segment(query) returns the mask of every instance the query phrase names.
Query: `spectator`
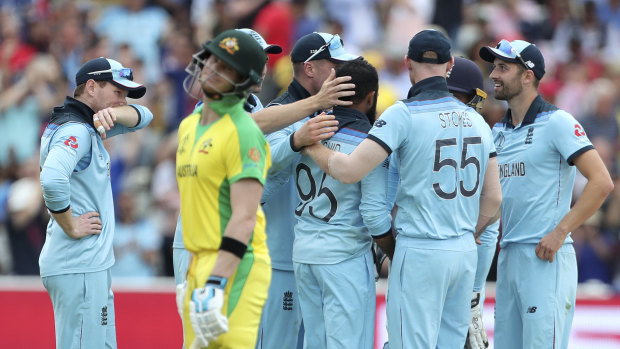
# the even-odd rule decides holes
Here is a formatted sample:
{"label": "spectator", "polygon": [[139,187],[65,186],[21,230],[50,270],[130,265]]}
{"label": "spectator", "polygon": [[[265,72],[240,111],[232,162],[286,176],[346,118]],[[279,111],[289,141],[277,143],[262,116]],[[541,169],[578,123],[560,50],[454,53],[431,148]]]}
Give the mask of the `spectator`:
{"label": "spectator", "polygon": [[166,36],[169,29],[169,16],[167,12],[158,6],[148,6],[146,0],[123,0],[121,4],[104,9],[95,28],[98,34],[109,38],[113,46],[117,48],[122,44],[127,44],[135,51],[138,58],[144,62],[146,68],[149,72],[147,83],[154,83],[159,81],[161,77],[161,61],[159,45],[160,41]]}
{"label": "spectator", "polygon": [[138,197],[138,193],[132,190],[125,190],[117,196],[117,219],[116,228],[113,245],[116,261],[111,271],[113,276],[126,277],[151,277],[157,275],[159,262],[159,248],[161,239],[155,225],[150,220],[143,218],[139,211],[144,208],[144,205],[139,205]]}

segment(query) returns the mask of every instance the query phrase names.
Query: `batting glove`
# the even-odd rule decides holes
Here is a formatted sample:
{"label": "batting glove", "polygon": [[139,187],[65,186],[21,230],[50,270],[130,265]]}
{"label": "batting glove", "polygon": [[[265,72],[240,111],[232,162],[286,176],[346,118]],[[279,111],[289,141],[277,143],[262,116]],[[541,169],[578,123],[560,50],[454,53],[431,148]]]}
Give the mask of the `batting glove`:
{"label": "batting glove", "polygon": [[187,284],[188,283],[184,282],[183,283],[176,286],[176,303],[179,315],[183,320],[183,315],[184,301],[187,289]]}
{"label": "batting glove", "polygon": [[374,273],[375,279],[377,282],[379,278],[381,273],[383,263],[387,256],[381,249],[377,244],[377,243],[373,241],[371,246],[371,250],[373,255],[373,259],[375,267]]}
{"label": "batting glove", "polygon": [[217,336],[228,331],[228,318],[222,314],[222,309],[224,302],[224,289],[226,285],[227,279],[215,276],[210,276],[207,281],[204,287],[194,290],[190,302],[190,319],[199,347],[207,347],[208,343],[216,340]]}
{"label": "batting glove", "polygon": [[468,334],[465,346],[466,349],[479,349],[488,348],[489,344],[487,334],[483,324],[481,313],[480,298],[480,292],[473,292],[471,302],[471,313],[470,311],[471,319]]}

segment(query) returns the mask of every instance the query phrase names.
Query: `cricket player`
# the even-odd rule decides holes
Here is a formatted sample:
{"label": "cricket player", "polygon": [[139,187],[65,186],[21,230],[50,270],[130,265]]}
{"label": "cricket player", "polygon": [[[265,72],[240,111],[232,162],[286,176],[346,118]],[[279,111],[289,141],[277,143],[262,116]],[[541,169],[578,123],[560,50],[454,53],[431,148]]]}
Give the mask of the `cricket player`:
{"label": "cricket player", "polygon": [[[264,343],[294,347],[298,341],[298,334],[301,323],[297,302],[293,298],[296,294],[296,289],[292,272],[292,262],[290,258],[292,247],[292,229],[286,231],[291,232],[278,237],[276,232],[270,233],[270,227],[279,225],[276,218],[269,218],[272,204],[262,208],[268,217],[267,229],[268,235],[267,241],[272,259],[272,285],[281,285],[270,288],[270,294],[277,294],[268,298],[262,317],[268,319],[270,331],[264,336],[262,325],[259,334],[258,346]],[[352,102],[340,98],[354,94],[350,89],[355,85],[347,83],[351,77],[345,76],[336,78],[333,71],[323,83],[319,91],[312,96],[291,103],[271,106],[267,109],[263,109],[262,103],[253,93],[249,94],[244,105],[245,110],[250,113],[261,130],[266,133],[274,131],[287,126],[313,112],[337,105],[349,106]],[[190,257],[190,253],[185,249],[183,242],[181,219],[179,214],[174,236],[173,249],[173,257],[175,282],[181,289],[185,280]],[[282,52],[280,46],[266,43],[260,34],[248,28],[238,29],[255,39],[267,54],[278,54]],[[281,271],[290,269],[289,276],[289,282],[279,282]],[[251,92],[258,93],[262,86],[262,78],[261,82],[251,87]],[[195,98],[201,98],[203,92],[199,91]],[[312,140],[325,139],[326,135]],[[201,106],[203,101],[198,101],[197,107]],[[303,338],[303,331],[301,331],[300,338]],[[182,315],[182,307],[178,311]],[[186,81],[191,81],[191,76]],[[278,207],[273,212],[278,212]]]}
{"label": "cricket player", "polygon": [[[274,146],[274,162],[292,157],[297,159],[294,164],[298,201],[295,211],[297,218],[293,248],[293,259],[305,332],[304,348],[372,348],[374,343],[374,324],[375,294],[373,257],[370,248],[373,235],[382,243],[383,235],[389,235],[388,241],[392,241],[389,214],[382,220],[375,217],[375,211],[386,212],[387,165],[376,168],[380,177],[370,176],[360,183],[344,184],[329,177],[308,156],[294,157],[295,151],[292,147],[294,134],[289,139]],[[338,130],[332,137],[324,141],[326,146],[348,154],[365,138],[375,116],[378,79],[375,68],[364,60],[353,60],[336,66],[336,75],[349,75],[356,87],[352,107],[337,107],[332,111],[338,122]],[[376,222],[384,223],[379,227]],[[394,250],[392,245],[389,254]]]}
{"label": "cricket player", "polygon": [[191,92],[197,82],[203,94],[203,104],[182,122],[179,128],[176,172],[181,199],[181,215],[184,243],[191,256],[185,287],[177,288],[177,301],[182,307],[185,345],[190,348],[250,348],[255,345],[258,326],[271,275],[270,260],[266,244],[264,215],[259,205],[262,189],[270,162],[269,147],[260,129],[243,108],[249,89],[260,82],[267,58],[261,46],[249,35],[241,31],[227,30],[205,43],[189,68],[193,77],[187,87]]}
{"label": "cricket player", "polygon": [[411,39],[405,60],[414,88],[414,96],[389,107],[375,123],[368,136],[350,155],[332,151],[316,144],[303,150],[331,176],[346,183],[357,182],[386,159],[390,153],[397,152],[400,178],[396,203],[398,210],[394,226],[398,233],[388,288],[387,308],[389,344],[390,348],[459,348],[464,346],[470,317],[470,302],[477,257],[475,237],[496,220],[501,196],[491,132],[480,115],[453,97],[448,91],[445,78],[453,63],[448,39],[437,30],[422,30]]}
{"label": "cricket player", "polygon": [[115,221],[110,172],[110,157],[103,144],[103,138],[136,131],[148,125],[154,116],[145,106],[127,103],[126,97],[138,99],[146,93],[146,87],[133,81],[132,70],[111,59],[101,57],[89,61],[80,67],[75,78],[77,86],[73,97],[67,97],[63,106],[54,108],[51,118],[41,139],[40,176],[44,199],[51,216],[47,229],[45,242],[39,260],[41,276],[51,299],[54,311],[56,342],[56,348],[116,348],[115,313],[110,269],[114,263],[113,244]]}
{"label": "cricket player", "polygon": [[[298,288],[295,279],[292,260],[295,218],[295,208],[298,202],[293,163],[274,164],[274,171],[270,170],[262,200],[267,220],[268,244],[272,258],[272,282],[260,326],[257,348],[300,348],[303,344],[303,331]],[[264,111],[267,112],[274,108],[292,106],[310,99],[316,98],[330,81],[342,79],[346,76],[335,77],[334,66],[360,57],[346,52],[339,36],[326,33],[311,33],[299,39],[291,52],[291,60],[293,64],[293,79],[286,92],[270,103]],[[303,127],[304,122],[300,121],[280,131],[266,135],[271,146],[284,141],[286,147],[290,147],[288,143],[290,139],[300,147],[304,144],[310,144],[331,137],[337,129],[333,115],[322,115],[314,118]],[[351,100],[341,98],[339,105],[351,105]],[[312,115],[326,106],[307,112],[304,116]],[[353,84],[343,84],[342,87],[353,88]],[[343,89],[338,95],[345,97]],[[300,155],[296,152],[292,152],[293,157]],[[346,91],[349,97],[354,91]]]}
{"label": "cricket player", "polygon": [[[495,347],[500,348],[567,348],[574,311],[577,285],[577,263],[570,233],[594,213],[613,189],[613,184],[607,169],[581,126],[572,115],[543,100],[536,90],[545,73],[545,63],[541,52],[534,44],[520,40],[511,41],[501,40],[496,47],[482,47],[479,52],[481,58],[494,64],[490,77],[494,83],[495,99],[507,101],[509,107],[504,118],[492,128],[498,155],[499,173],[504,200],[501,207],[503,232],[498,260],[495,323]],[[575,165],[588,181],[580,197],[571,208],[571,198],[575,175]]]}

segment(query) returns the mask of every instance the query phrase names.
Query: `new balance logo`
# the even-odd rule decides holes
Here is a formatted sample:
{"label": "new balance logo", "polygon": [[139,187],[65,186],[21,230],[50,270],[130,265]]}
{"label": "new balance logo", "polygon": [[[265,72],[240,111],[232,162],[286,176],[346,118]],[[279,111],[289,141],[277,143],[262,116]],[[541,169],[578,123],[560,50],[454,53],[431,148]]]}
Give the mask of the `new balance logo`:
{"label": "new balance logo", "polygon": [[386,122],[383,120],[377,120],[376,122],[375,120],[374,126],[379,128],[386,125]]}
{"label": "new balance logo", "polygon": [[101,324],[102,326],[106,326],[107,324],[107,314],[108,316],[107,310],[107,306],[104,306],[101,311]]}
{"label": "new balance logo", "polygon": [[293,293],[290,291],[286,291],[284,292],[283,301],[283,310],[288,311],[292,311],[293,309]]}
{"label": "new balance logo", "polygon": [[525,143],[526,144],[532,144],[533,132],[534,128],[532,127],[530,127],[526,136]]}
{"label": "new balance logo", "polygon": [[533,307],[528,307],[527,312],[528,313],[532,314],[536,312],[537,308],[536,306],[531,306]]}

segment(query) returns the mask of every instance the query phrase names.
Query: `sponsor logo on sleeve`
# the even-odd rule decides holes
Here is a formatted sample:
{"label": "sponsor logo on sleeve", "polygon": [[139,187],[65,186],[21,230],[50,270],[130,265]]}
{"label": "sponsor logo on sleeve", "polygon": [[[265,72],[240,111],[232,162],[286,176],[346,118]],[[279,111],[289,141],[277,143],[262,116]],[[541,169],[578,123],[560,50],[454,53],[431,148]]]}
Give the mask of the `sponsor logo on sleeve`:
{"label": "sponsor logo on sleeve", "polygon": [[381,119],[375,121],[374,126],[380,128],[386,125],[387,124],[386,121],[385,121]]}
{"label": "sponsor logo on sleeve", "polygon": [[261,159],[261,155],[257,148],[253,147],[248,152],[248,159],[249,157],[252,161],[257,162]]}
{"label": "sponsor logo on sleeve", "polygon": [[575,129],[574,132],[577,137],[581,137],[586,136],[586,134],[581,125],[577,124],[574,125]]}
{"label": "sponsor logo on sleeve", "polygon": [[79,145],[78,144],[76,137],[72,136],[71,136],[66,139],[64,143],[65,145],[70,147],[74,149],[77,149]]}

